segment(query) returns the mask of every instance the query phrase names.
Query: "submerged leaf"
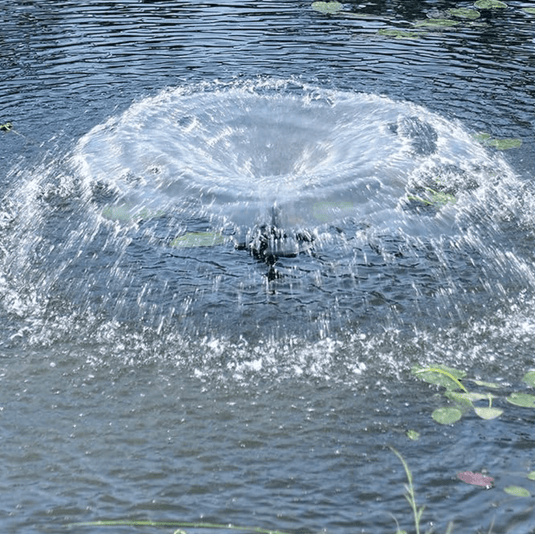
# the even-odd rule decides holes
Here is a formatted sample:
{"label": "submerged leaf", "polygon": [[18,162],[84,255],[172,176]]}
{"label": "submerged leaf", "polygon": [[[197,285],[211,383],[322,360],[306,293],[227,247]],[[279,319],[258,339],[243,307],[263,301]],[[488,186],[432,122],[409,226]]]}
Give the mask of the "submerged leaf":
{"label": "submerged leaf", "polygon": [[516,496],[519,497],[531,497],[531,493],[526,489],[522,487],[512,485],[514,486],[509,486],[505,488],[504,487],[504,491],[510,495]]}
{"label": "submerged leaf", "polygon": [[506,396],[506,400],[510,403],[514,405],[522,407],[535,408],[535,395],[528,394],[524,393],[513,393],[507,397]]}
{"label": "submerged leaf", "polygon": [[450,19],[441,19],[437,18],[433,19],[418,21],[415,24],[416,27],[433,27],[438,28],[455,26],[461,23]]}
{"label": "submerged leaf", "polygon": [[193,232],[187,233],[174,239],[170,244],[172,247],[185,248],[212,247],[224,243],[224,236],[217,232]]}
{"label": "submerged leaf", "polygon": [[473,136],[479,142],[486,146],[490,146],[499,150],[507,150],[520,147],[522,144],[522,140],[518,138],[493,138],[490,134],[486,133],[480,133]]}
{"label": "submerged leaf", "polygon": [[440,424],[447,425],[452,424],[458,421],[463,415],[461,410],[457,408],[453,407],[444,407],[433,410],[432,417],[436,422]]}
{"label": "submerged leaf", "polygon": [[312,3],[312,9],[322,13],[329,14],[334,14],[338,12],[342,9],[342,4],[338,2],[324,2],[318,1]]}
{"label": "submerged leaf", "polygon": [[478,473],[467,471],[465,472],[461,472],[457,474],[457,478],[464,482],[468,484],[487,488],[491,488],[494,484],[494,478]]}

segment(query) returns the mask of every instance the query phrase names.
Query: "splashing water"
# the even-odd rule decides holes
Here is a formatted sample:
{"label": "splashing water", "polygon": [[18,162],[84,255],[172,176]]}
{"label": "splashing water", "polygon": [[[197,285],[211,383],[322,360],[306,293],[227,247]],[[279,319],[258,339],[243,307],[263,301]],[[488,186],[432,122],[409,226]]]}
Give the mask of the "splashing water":
{"label": "splashing water", "polygon": [[[322,89],[287,81],[267,81],[174,88],[135,103],[125,112],[90,130],[65,159],[33,169],[14,169],[10,175],[14,185],[0,230],[4,240],[0,277],[6,346],[21,339],[35,344],[78,343],[82,340],[144,354],[146,358],[180,349],[205,372],[216,359],[218,367],[240,374],[261,367],[282,370],[282,352],[289,370],[316,370],[338,365],[336,355],[352,346],[351,366],[359,373],[366,361],[381,352],[392,357],[402,339],[411,339],[406,357],[410,359],[417,339],[427,339],[431,331],[454,332],[484,309],[491,318],[510,296],[533,284],[532,257],[518,254],[507,233],[519,227],[518,203],[522,184],[504,160],[478,144],[460,124],[449,121],[418,106],[373,95]],[[291,241],[290,253],[273,253],[269,260],[254,254],[259,238]]]}

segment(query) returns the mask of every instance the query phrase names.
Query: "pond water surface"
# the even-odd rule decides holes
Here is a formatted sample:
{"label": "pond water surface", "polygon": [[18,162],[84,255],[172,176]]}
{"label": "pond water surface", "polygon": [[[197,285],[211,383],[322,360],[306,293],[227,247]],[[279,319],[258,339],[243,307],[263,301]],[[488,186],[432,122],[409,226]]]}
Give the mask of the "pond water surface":
{"label": "pond water surface", "polygon": [[[322,4],[305,1],[196,2],[148,1],[39,2],[14,0],[2,8],[0,136],[0,440],[0,523],[3,532],[173,532],[173,526],[68,526],[98,520],[180,521],[251,526],[290,532],[366,533],[414,531],[412,512],[404,497],[405,471],[390,447],[400,452],[412,470],[418,505],[425,505],[420,530],[463,532],[527,533],[535,528],[534,497],[515,497],[504,490],[519,485],[535,495],[535,483],[527,477],[535,468],[535,411],[506,402],[507,395],[532,389],[521,378],[535,367],[534,256],[535,15],[529,3],[509,2],[503,7],[477,9],[472,2],[396,1],[344,2],[327,15]],[[430,414],[449,403],[442,388],[416,379],[412,368],[441,363],[468,373],[464,385],[474,392],[494,392],[493,406],[504,410],[500,417],[487,421],[469,409],[456,424],[439,425]],[[484,472],[495,479],[491,489],[465,484],[456,475],[464,471]],[[476,19],[450,9],[469,8]],[[497,389],[468,379],[494,382]]]}

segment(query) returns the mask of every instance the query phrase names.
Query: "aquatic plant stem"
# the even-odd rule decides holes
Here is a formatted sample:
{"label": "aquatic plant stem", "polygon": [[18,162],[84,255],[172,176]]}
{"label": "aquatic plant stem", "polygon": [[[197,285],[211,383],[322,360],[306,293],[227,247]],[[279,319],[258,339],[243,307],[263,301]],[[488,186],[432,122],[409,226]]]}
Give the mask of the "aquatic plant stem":
{"label": "aquatic plant stem", "polygon": [[416,502],[416,498],[413,483],[412,474],[409,467],[407,463],[402,456],[397,450],[390,446],[391,451],[399,458],[405,470],[408,482],[405,486],[407,493],[405,496],[413,512],[415,527],[416,534],[420,534],[420,522],[425,506],[418,507]]}

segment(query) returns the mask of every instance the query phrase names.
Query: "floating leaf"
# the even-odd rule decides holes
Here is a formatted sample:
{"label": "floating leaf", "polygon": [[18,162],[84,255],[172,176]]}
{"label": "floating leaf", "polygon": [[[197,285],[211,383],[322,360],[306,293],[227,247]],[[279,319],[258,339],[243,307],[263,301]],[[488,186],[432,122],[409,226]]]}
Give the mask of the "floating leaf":
{"label": "floating leaf", "polygon": [[513,393],[505,399],[510,403],[514,405],[522,407],[535,408],[535,395],[528,394],[524,393]]}
{"label": "floating leaf", "polygon": [[420,437],[420,433],[414,430],[409,430],[411,429],[407,430],[406,434],[408,438],[414,441],[418,440]]}
{"label": "floating leaf", "polygon": [[524,375],[522,380],[530,386],[535,387],[535,371],[529,371]]}
{"label": "floating leaf", "polygon": [[440,424],[447,425],[452,424],[458,421],[463,415],[461,410],[457,408],[453,407],[444,407],[433,410],[432,417],[436,422]]}
{"label": "floating leaf", "polygon": [[509,486],[505,488],[504,487],[504,491],[510,495],[516,496],[519,497],[531,497],[531,493],[526,489],[522,487],[512,485],[514,486]]}
{"label": "floating leaf", "polygon": [[442,386],[449,390],[453,390],[460,389],[466,392],[466,388],[460,383],[459,379],[462,379],[466,374],[465,372],[454,369],[441,364],[438,364],[427,367],[423,367],[417,366],[412,369],[412,373],[419,378],[429,383]]}
{"label": "floating leaf", "polygon": [[503,414],[503,410],[498,408],[486,407],[476,407],[474,410],[477,415],[481,418],[487,420],[495,419]]}
{"label": "floating leaf", "polygon": [[101,213],[104,218],[115,221],[132,222],[163,216],[166,213],[162,210],[152,210],[148,208],[136,209],[126,204],[119,205],[112,205],[104,207]]}
{"label": "floating leaf", "polygon": [[480,12],[476,10],[468,8],[454,8],[448,10],[448,14],[452,16],[459,18],[470,19],[476,19],[480,17]]}
{"label": "floating leaf", "polygon": [[185,248],[212,247],[224,243],[225,237],[217,232],[211,232],[208,231],[204,232],[193,232],[187,233],[174,239],[170,244],[172,247]]}
{"label": "floating leaf", "polygon": [[411,32],[403,30],[389,29],[381,29],[377,31],[377,35],[399,39],[420,39],[420,34],[416,32]]}
{"label": "floating leaf", "polygon": [[473,4],[478,8],[483,9],[508,8],[507,4],[498,0],[478,0]]}
{"label": "floating leaf", "polygon": [[312,9],[325,14],[334,14],[342,10],[342,4],[338,2],[322,2],[318,1],[312,3]]}
{"label": "floating leaf", "polygon": [[457,478],[466,483],[472,485],[483,487],[489,489],[494,485],[494,478],[478,473],[467,471],[465,472],[461,472],[457,474]]}
{"label": "floating leaf", "polygon": [[522,8],[522,12],[523,11],[530,14],[535,14],[535,8],[531,7],[526,7],[528,8]]}
{"label": "floating leaf", "polygon": [[437,18],[433,19],[418,21],[415,24],[416,27],[433,27],[431,28],[451,27],[460,24],[460,22],[449,19],[441,19]]}

